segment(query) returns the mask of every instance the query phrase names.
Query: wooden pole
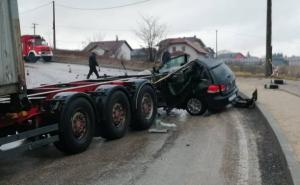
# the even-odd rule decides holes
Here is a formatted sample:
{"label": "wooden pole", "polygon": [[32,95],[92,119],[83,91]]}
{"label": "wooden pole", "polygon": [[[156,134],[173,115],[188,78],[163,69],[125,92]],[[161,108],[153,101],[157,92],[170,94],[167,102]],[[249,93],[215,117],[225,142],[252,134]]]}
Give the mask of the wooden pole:
{"label": "wooden pole", "polygon": [[55,1],[52,2],[53,8],[53,47],[55,51],[56,49],[56,27],[55,12]]}
{"label": "wooden pole", "polygon": [[267,25],[266,42],[266,55],[265,72],[265,76],[269,77],[270,76],[271,76],[273,72],[272,65],[272,0],[267,0]]}

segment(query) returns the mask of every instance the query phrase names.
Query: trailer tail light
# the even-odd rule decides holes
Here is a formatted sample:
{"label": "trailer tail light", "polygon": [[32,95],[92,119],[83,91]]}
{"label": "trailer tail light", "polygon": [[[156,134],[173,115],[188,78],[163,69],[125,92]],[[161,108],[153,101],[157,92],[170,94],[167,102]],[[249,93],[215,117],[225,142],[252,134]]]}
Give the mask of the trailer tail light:
{"label": "trailer tail light", "polygon": [[211,84],[208,88],[207,93],[213,94],[217,93],[224,92],[226,89],[225,85],[221,84],[223,85],[219,85],[213,84],[212,86]]}
{"label": "trailer tail light", "polygon": [[28,116],[28,112],[24,111],[20,111],[22,112],[14,113],[7,113],[6,116],[11,119],[17,119],[22,118]]}

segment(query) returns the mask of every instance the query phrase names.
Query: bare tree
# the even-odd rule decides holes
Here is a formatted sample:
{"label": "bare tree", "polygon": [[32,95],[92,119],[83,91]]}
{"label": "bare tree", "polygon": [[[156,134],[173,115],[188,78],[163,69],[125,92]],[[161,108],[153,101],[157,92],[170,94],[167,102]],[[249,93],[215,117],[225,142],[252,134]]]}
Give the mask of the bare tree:
{"label": "bare tree", "polygon": [[137,37],[141,40],[148,51],[148,57],[149,61],[155,61],[155,48],[159,41],[164,38],[166,34],[166,30],[167,26],[164,24],[160,23],[159,19],[155,17],[149,16],[142,16],[141,18],[141,22],[139,22],[139,26],[137,30],[135,30],[135,33]]}

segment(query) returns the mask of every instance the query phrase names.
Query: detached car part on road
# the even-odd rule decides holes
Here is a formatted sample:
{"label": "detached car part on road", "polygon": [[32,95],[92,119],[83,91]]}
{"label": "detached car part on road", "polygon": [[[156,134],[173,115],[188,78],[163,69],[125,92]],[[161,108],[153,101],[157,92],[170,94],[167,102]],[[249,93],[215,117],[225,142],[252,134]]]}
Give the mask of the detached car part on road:
{"label": "detached car part on road", "polygon": [[236,85],[236,79],[234,74],[228,66],[222,62],[214,59],[201,58],[190,62],[186,61],[189,59],[185,54],[172,59],[163,65],[158,69],[153,70],[153,82],[158,90],[159,106],[164,107],[167,111],[175,108],[186,109],[187,112],[192,115],[201,115],[206,112],[207,109],[215,111],[221,110],[229,104],[238,105],[243,104],[246,108],[250,102],[238,95],[238,89]]}

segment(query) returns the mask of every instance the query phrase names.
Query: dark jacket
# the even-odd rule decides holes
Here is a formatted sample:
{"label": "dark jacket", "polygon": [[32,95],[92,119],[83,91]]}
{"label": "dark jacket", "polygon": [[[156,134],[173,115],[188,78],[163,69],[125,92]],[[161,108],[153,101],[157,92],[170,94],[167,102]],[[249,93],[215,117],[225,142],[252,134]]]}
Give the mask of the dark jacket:
{"label": "dark jacket", "polygon": [[98,66],[97,60],[96,59],[96,55],[91,55],[89,58],[89,66],[92,68],[96,68],[94,67]]}
{"label": "dark jacket", "polygon": [[163,53],[162,60],[162,64],[166,64],[168,61],[169,63],[169,61],[171,58],[171,54],[167,51]]}

